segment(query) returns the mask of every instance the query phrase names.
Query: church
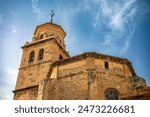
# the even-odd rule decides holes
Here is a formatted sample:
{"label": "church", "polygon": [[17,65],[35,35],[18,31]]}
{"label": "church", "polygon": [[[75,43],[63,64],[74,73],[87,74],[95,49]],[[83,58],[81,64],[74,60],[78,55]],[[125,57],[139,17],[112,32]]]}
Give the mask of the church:
{"label": "church", "polygon": [[32,42],[26,42],[22,48],[23,52],[18,74],[16,85],[14,92],[14,100],[139,100],[150,100],[150,89],[147,85],[145,80],[137,75],[133,67],[131,62],[127,59],[114,56],[106,55],[94,52],[86,52],[82,54],[74,56],[70,56],[66,49],[65,39],[66,33],[60,25],[55,24],[51,22],[47,22],[36,27],[33,35]]}

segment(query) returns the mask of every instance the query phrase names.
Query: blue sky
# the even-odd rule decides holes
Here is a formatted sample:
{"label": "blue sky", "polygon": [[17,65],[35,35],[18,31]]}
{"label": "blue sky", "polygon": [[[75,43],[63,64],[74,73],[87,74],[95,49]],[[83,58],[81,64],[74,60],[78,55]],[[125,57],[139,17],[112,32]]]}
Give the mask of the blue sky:
{"label": "blue sky", "polygon": [[13,93],[10,91],[14,90],[21,58],[22,53],[21,46],[23,46],[26,41],[31,41],[34,31],[36,26],[44,23],[50,21],[50,16],[49,14],[52,8],[55,13],[54,19],[54,23],[61,25],[64,29],[66,31],[67,35],[65,39],[68,51],[70,52],[71,56],[91,51],[120,57],[127,58],[131,61],[135,70],[138,75],[146,79],[146,81],[150,87],[150,21],[150,0],[0,0],[0,57],[0,99],[12,99]]}

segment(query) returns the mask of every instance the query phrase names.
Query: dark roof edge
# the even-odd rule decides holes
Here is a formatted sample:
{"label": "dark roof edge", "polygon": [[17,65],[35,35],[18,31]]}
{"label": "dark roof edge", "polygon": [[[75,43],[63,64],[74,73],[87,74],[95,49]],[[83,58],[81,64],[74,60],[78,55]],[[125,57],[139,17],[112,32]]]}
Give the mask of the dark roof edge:
{"label": "dark roof edge", "polygon": [[66,64],[72,61],[72,62],[80,60],[83,60],[89,57],[98,58],[109,60],[110,60],[122,63],[126,63],[129,67],[133,75],[136,76],[136,74],[133,67],[132,68],[132,63],[127,59],[126,58],[122,58],[114,56],[102,54],[94,52],[86,52],[84,53],[83,53],[79,55],[73,56],[67,59],[64,59],[56,61],[52,64],[53,67],[57,65],[61,65]]}

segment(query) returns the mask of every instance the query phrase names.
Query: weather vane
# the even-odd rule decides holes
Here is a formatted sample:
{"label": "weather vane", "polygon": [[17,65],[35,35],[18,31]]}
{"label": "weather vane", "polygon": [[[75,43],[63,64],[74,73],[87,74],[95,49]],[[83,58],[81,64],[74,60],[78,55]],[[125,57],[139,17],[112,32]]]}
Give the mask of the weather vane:
{"label": "weather vane", "polygon": [[51,24],[53,21],[53,17],[55,14],[53,10],[51,10],[51,15],[50,13],[51,17]]}

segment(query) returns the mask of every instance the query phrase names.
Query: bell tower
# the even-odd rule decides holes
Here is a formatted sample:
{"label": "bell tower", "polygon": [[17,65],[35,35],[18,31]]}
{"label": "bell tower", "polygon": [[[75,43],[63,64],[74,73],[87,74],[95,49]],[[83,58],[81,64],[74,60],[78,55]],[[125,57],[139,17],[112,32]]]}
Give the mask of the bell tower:
{"label": "bell tower", "polygon": [[66,59],[70,57],[68,53],[66,51],[66,47],[64,39],[66,34],[62,27],[59,25],[54,24],[49,22],[48,22],[46,23],[45,23],[36,27],[32,40],[32,42],[26,42],[24,46],[22,48],[23,52],[19,70],[18,76],[15,89],[13,92],[14,92],[14,99],[35,99],[37,98],[38,86],[41,80],[45,79],[49,70],[51,64],[56,61],[60,59]]}

